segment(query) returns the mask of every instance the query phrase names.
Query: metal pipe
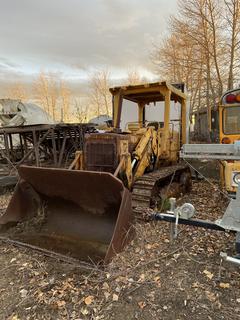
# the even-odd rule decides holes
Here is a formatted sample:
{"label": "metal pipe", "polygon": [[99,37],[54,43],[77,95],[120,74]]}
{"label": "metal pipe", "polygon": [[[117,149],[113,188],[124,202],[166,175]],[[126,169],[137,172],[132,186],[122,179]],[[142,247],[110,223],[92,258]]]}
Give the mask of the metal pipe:
{"label": "metal pipe", "polygon": [[124,163],[124,159],[125,160],[123,156],[117,168],[114,173],[114,176],[117,177],[119,172],[122,167]]}
{"label": "metal pipe", "polygon": [[225,260],[226,261],[236,264],[240,266],[240,259],[239,259],[229,256],[225,253],[221,252],[220,254],[221,258]]}
{"label": "metal pipe", "polygon": [[[190,225],[191,226],[201,227],[205,229],[208,229],[220,231],[225,231],[225,229],[219,226],[213,222],[204,220],[196,219],[184,219],[180,217],[178,219],[178,224]],[[153,219],[157,221],[161,221],[172,222],[176,223],[176,218],[175,216],[171,214],[160,213],[156,213],[153,215]]]}
{"label": "metal pipe", "polygon": [[137,162],[137,159],[135,157],[132,162],[132,170],[134,168]]}

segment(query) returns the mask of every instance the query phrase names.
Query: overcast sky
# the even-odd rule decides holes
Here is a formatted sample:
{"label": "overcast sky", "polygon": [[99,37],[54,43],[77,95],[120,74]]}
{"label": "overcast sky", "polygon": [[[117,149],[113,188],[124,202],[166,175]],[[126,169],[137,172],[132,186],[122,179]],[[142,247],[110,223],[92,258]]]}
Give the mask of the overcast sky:
{"label": "overcast sky", "polygon": [[133,68],[140,69],[145,76],[152,68],[149,57],[153,41],[160,41],[161,37],[167,32],[167,22],[170,14],[174,12],[177,0],[39,0],[0,0],[1,9],[0,14],[0,78],[7,79],[19,76],[30,78],[41,70],[62,72],[63,76],[73,79],[85,78],[88,73],[96,68],[107,67],[115,77],[121,77],[126,70]]}

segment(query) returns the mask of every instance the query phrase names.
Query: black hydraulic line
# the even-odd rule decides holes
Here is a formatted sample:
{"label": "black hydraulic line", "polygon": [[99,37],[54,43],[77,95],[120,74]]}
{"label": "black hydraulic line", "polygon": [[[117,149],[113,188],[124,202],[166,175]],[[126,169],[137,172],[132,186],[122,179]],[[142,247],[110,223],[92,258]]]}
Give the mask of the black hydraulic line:
{"label": "black hydraulic line", "polygon": [[[215,230],[220,231],[226,231],[225,229],[218,225],[213,222],[205,220],[195,219],[186,219],[179,217],[178,220],[178,224],[182,224],[192,226],[199,227],[207,229]],[[175,223],[176,219],[176,217],[175,216],[171,214],[159,213],[155,213],[153,216],[153,220],[160,221],[164,221],[168,222]]]}

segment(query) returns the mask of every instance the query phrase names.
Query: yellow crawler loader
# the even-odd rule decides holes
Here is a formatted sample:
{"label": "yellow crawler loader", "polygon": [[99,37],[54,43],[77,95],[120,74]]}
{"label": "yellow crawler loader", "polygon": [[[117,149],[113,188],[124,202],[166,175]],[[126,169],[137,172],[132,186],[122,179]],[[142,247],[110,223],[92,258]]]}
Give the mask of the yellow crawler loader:
{"label": "yellow crawler loader", "polygon": [[[40,168],[24,166],[19,167],[19,181],[9,205],[5,213],[0,219],[0,225],[3,235],[12,241],[50,252],[66,255],[82,260],[109,262],[112,257],[122,249],[132,236],[132,227],[135,211],[143,211],[147,208],[162,206],[166,198],[180,192],[186,192],[191,186],[191,176],[189,168],[184,164],[179,162],[179,151],[182,144],[186,143],[187,120],[186,96],[183,91],[181,85],[172,85],[166,82],[111,88],[113,104],[113,120],[112,127],[108,131],[89,134],[85,137],[84,150],[77,152],[76,157],[69,169]],[[134,104],[137,108],[137,119],[133,122],[124,122],[123,113],[131,115],[131,109]],[[147,121],[146,116],[148,107],[159,111],[153,121]],[[180,115],[173,122],[170,118],[171,110],[175,102],[174,113]]]}

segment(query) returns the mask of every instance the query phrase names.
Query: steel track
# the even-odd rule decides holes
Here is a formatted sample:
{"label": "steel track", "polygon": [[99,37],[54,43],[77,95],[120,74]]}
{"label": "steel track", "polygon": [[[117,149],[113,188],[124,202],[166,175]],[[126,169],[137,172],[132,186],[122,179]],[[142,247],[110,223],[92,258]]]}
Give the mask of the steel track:
{"label": "steel track", "polygon": [[143,208],[151,208],[152,204],[152,200],[155,194],[160,192],[160,189],[166,185],[167,181],[174,175],[173,179],[179,177],[181,173],[190,169],[186,164],[177,164],[170,166],[161,168],[161,169],[145,174],[141,177],[137,179],[133,186],[132,195],[132,204],[133,210],[140,207]]}

